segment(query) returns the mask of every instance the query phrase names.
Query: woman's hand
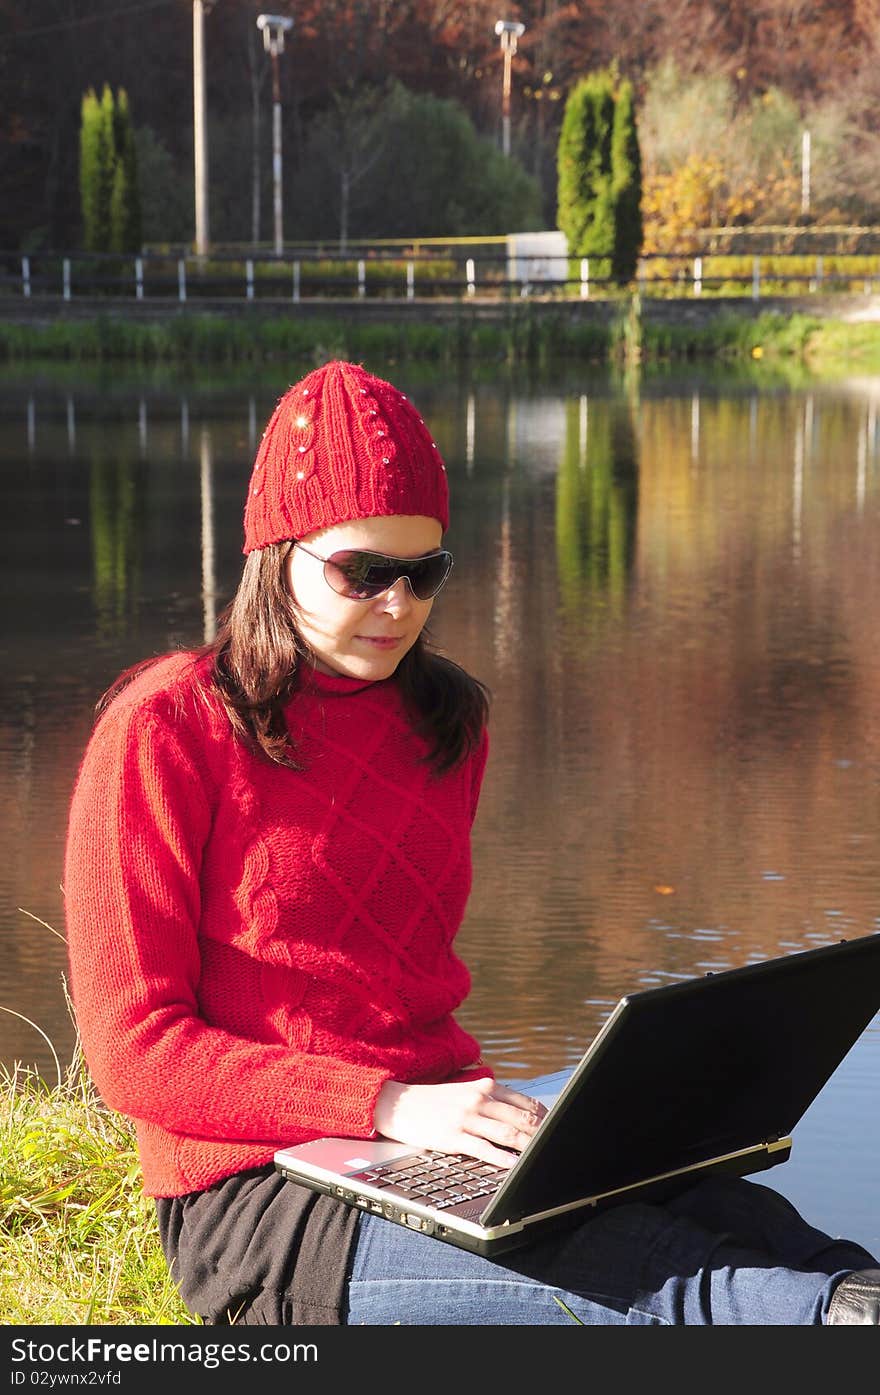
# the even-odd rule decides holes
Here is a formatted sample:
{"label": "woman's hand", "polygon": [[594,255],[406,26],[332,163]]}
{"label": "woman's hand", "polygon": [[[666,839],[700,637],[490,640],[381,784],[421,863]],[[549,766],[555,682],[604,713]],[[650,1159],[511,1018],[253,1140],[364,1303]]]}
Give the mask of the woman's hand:
{"label": "woman's hand", "polygon": [[373,1116],[376,1130],[386,1137],[416,1146],[469,1155],[502,1166],[511,1166],[535,1133],[547,1111],[542,1103],[486,1077],[470,1081],[429,1085],[409,1085],[393,1081],[385,1082],[378,1096]]}

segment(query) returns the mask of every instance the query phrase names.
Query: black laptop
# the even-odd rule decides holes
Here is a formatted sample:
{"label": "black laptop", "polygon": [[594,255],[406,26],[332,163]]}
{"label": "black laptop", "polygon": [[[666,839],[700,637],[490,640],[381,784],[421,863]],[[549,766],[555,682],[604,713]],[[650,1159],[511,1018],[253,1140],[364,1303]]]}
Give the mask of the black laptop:
{"label": "black laptop", "polygon": [[550,1109],[530,1143],[511,1168],[502,1169],[462,1156],[417,1149],[394,1142],[325,1137],[277,1151],[274,1165],[287,1179],[438,1239],[489,1256],[530,1241],[551,1228],[577,1223],[602,1207],[629,1201],[659,1200],[711,1173],[754,1174],[788,1159],[794,1127],[880,1009],[880,937],[878,933],[629,994],[619,1001],[575,1068],[532,1082],[512,1082],[518,1090],[549,1099]]}

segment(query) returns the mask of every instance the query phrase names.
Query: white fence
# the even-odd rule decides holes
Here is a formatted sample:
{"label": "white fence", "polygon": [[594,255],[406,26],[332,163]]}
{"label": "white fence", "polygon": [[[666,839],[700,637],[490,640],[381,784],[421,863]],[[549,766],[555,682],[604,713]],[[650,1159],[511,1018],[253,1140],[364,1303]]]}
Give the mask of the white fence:
{"label": "white fence", "polygon": [[61,298],[108,297],[186,301],[202,299],[288,300],[294,304],[303,299],[388,300],[547,298],[614,298],[634,286],[644,295],[675,297],[725,296],[759,298],[763,295],[848,292],[872,294],[880,288],[880,255],[849,254],[805,256],[801,254],[746,255],[669,253],[639,258],[632,285],[623,288],[611,275],[609,259],[568,257],[561,234],[518,234],[487,246],[457,246],[431,250],[346,254],[307,249],[280,257],[147,253],[128,257],[73,253],[66,255],[0,253],[0,295]]}

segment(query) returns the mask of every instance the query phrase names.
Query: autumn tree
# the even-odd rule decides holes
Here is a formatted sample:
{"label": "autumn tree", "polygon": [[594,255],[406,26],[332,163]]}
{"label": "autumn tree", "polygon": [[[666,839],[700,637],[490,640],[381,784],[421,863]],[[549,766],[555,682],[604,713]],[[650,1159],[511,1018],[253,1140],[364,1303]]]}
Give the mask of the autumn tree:
{"label": "autumn tree", "polygon": [[841,98],[824,97],[803,108],[778,87],[745,97],[727,74],[707,71],[694,76],[667,60],[648,73],[641,107],[640,134],[645,169],[643,211],[646,251],[673,251],[693,244],[695,235],[707,229],[754,224],[793,226],[800,216],[802,193],[802,146],[804,130],[811,131],[813,156],[811,216],[818,221],[844,221],[838,210],[844,208],[852,215],[871,208],[873,191],[868,184],[856,201],[851,194],[855,165],[849,163],[856,149],[849,107]]}

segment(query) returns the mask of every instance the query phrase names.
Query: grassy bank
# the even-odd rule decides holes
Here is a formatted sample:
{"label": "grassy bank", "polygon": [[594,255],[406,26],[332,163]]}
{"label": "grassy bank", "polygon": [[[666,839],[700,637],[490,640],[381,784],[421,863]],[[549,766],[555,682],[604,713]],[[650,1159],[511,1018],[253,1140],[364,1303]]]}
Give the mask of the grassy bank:
{"label": "grassy bank", "polygon": [[132,1126],[102,1106],[80,1061],[52,1089],[32,1072],[18,1071],[0,1074],[0,1313],[4,1324],[148,1324],[192,1324],[170,1278],[160,1246],[154,1208],[142,1193]]}
{"label": "grassy bank", "polygon": [[610,329],[598,322],[575,327],[529,315],[514,315],[505,323],[482,323],[465,317],[448,323],[386,322],[253,315],[245,318],[193,313],[147,324],[104,315],[88,321],[60,320],[50,324],[0,323],[0,359],[132,360],[147,363],[256,363],[277,360],[314,360],[315,356],[357,359],[404,359],[446,363],[467,359],[517,362],[539,360],[553,350],[594,361],[603,361],[610,352]]}
{"label": "grassy bank", "polygon": [[704,321],[670,317],[654,318],[635,296],[606,320],[595,318],[581,320],[548,307],[516,306],[495,323],[466,315],[444,323],[387,320],[382,322],[273,316],[228,317],[194,312],[148,323],[103,314],[89,320],[58,319],[51,323],[0,321],[0,361],[130,362],[144,364],[227,364],[278,361],[308,362],[329,357],[456,363],[465,361],[539,364],[564,359],[589,362],[672,362],[694,359],[740,360],[760,357],[828,364],[841,361],[867,372],[880,370],[880,323],[852,324],[795,313],[739,314],[725,310]]}
{"label": "grassy bank", "polygon": [[806,347],[806,360],[815,371],[834,370],[841,367],[852,372],[875,375],[880,374],[880,323],[846,323],[830,321],[820,325],[818,331],[810,335]]}

